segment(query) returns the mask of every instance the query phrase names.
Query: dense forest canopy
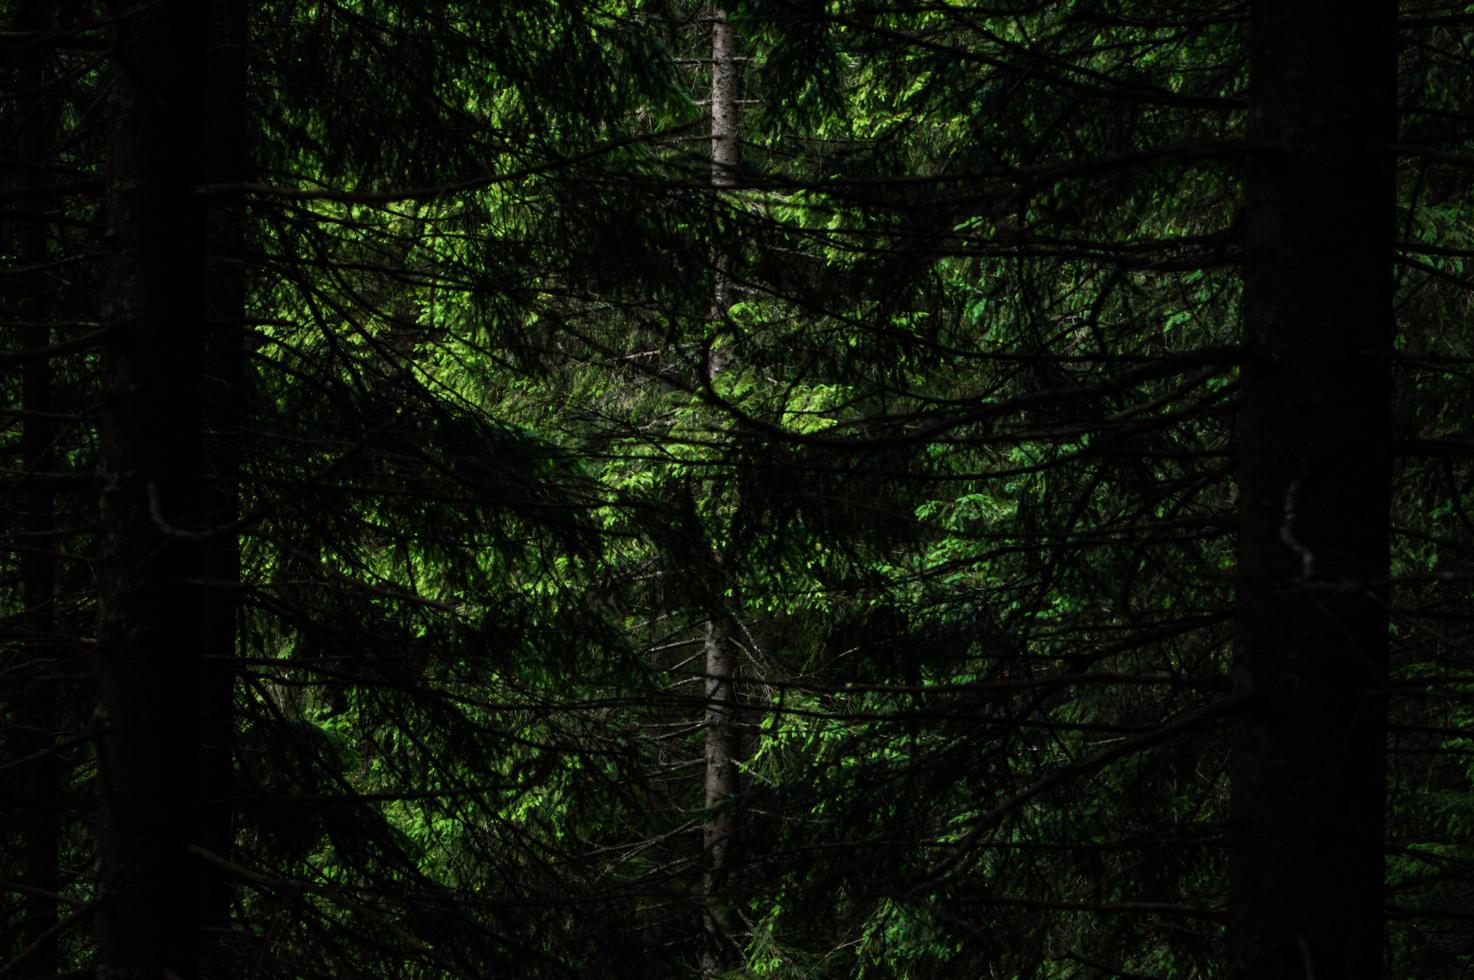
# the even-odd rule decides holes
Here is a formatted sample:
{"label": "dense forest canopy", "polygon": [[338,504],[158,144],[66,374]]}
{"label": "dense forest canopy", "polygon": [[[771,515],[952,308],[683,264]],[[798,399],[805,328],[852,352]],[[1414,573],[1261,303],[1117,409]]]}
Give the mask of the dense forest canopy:
{"label": "dense forest canopy", "polygon": [[1429,0],[1351,6],[1326,0],[783,0],[154,0],[5,0],[0,38],[0,508],[0,977],[523,977],[1454,978],[1474,973],[1474,649],[1470,256],[1474,256],[1474,6]]}

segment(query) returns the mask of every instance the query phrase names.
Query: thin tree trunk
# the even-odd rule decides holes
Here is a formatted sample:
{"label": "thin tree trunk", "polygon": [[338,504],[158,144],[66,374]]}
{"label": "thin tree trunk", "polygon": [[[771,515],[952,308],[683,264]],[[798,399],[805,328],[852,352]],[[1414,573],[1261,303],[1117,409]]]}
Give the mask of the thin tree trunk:
{"label": "thin tree trunk", "polygon": [[1250,139],[1274,144],[1256,163],[1246,184],[1244,317],[1251,362],[1245,369],[1240,438],[1240,601],[1237,682],[1251,700],[1234,742],[1229,930],[1230,975],[1241,979],[1382,977],[1387,634],[1390,467],[1389,355],[1392,343],[1393,170],[1383,147],[1395,140],[1395,4],[1352,7],[1329,0],[1264,0],[1254,3]]}
{"label": "thin tree trunk", "polygon": [[[35,948],[27,963],[27,976],[48,976],[58,973],[57,904],[51,896],[60,889],[57,871],[60,767],[52,748],[58,724],[57,653],[55,615],[56,567],[52,489],[36,483],[18,496],[23,511],[20,542],[25,670],[16,717],[24,733],[20,754],[31,759],[20,771],[23,845],[22,881],[29,889],[23,900],[22,948]],[[46,42],[38,39],[22,45],[16,63],[18,180],[40,186],[46,184],[44,175],[57,123],[56,98],[45,77]],[[55,426],[51,416],[52,362],[39,356],[24,363],[21,378],[23,418],[19,444],[25,474],[53,471]],[[50,307],[44,271],[25,276],[17,306],[20,349],[42,350],[51,346]],[[23,197],[16,225],[16,247],[22,268],[44,270],[49,256],[48,227],[41,201]],[[27,0],[16,7],[13,27],[19,36],[42,35],[49,26],[48,5],[44,0]]]}
{"label": "thin tree trunk", "polygon": [[204,626],[201,536],[207,523],[202,504],[202,363],[206,316],[206,223],[198,187],[204,183],[209,5],[191,0],[161,0],[130,8],[117,24],[108,109],[107,225],[104,316],[114,335],[102,355],[104,394],[98,425],[104,558],[97,666],[102,730],[100,735],[97,973],[113,978],[197,977],[204,867],[186,848],[201,835],[200,670]]}
{"label": "thin tree trunk", "polygon": [[[740,779],[737,762],[740,754],[739,705],[735,685],[738,663],[728,630],[721,585],[720,558],[713,556],[718,571],[705,642],[705,767],[703,848],[705,860],[703,880],[704,943],[701,972],[709,977],[740,964],[741,948],[734,936],[735,924],[727,893],[735,840],[739,830]],[[738,136],[738,71],[735,34],[722,8],[713,14],[711,103],[712,183],[715,193],[734,185],[741,154]],[[731,302],[730,249],[720,242],[715,247],[712,319],[720,339]],[[713,379],[725,366],[726,352],[720,343],[711,352],[708,369]]]}
{"label": "thin tree trunk", "polygon": [[[718,8],[713,14],[710,104],[711,116],[711,183],[714,190],[714,210],[721,207],[720,191],[736,186],[741,154],[739,127],[740,70],[736,47],[736,37],[723,9]],[[732,247],[718,235],[713,252],[714,276],[711,318],[716,327],[716,341],[709,356],[708,376],[713,378],[723,370],[727,356],[725,325],[733,298],[731,278]]]}
{"label": "thin tree trunk", "polygon": [[735,681],[737,662],[724,618],[713,618],[708,624],[705,645],[705,816],[703,839],[705,862],[703,885],[705,943],[702,962],[703,974],[711,976],[735,965],[740,951],[732,935],[734,924],[726,893],[735,841],[738,832],[740,780],[737,762],[740,750]]}

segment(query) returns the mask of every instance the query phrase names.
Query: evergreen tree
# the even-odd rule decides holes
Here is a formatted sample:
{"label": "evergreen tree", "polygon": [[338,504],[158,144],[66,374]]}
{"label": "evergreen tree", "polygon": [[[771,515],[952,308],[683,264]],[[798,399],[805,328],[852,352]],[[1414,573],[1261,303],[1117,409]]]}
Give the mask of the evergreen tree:
{"label": "evergreen tree", "polygon": [[1393,158],[1396,91],[1395,5],[1351,15],[1333,5],[1284,3],[1254,6],[1250,138],[1264,145],[1245,185],[1245,343],[1249,350],[1240,423],[1239,644],[1236,685],[1248,698],[1234,749],[1230,914],[1230,976],[1383,976],[1384,837],[1391,436],[1390,360],[1393,336],[1392,244],[1394,237]]}
{"label": "evergreen tree", "polygon": [[1314,4],[937,4],[264,2],[110,9],[17,3],[4,82],[6,415],[5,716],[7,972],[41,976],[113,969],[205,976],[982,976],[1457,975],[1468,965],[1467,565],[1466,345],[1469,67],[1462,8],[1410,2],[1373,20]]}

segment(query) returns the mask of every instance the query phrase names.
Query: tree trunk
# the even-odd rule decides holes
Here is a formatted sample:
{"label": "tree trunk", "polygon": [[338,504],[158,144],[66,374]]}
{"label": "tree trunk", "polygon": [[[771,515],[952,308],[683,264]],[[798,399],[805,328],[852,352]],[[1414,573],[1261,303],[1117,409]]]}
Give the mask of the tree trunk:
{"label": "tree trunk", "polygon": [[705,646],[705,818],[703,838],[705,862],[703,884],[705,946],[702,961],[703,974],[710,977],[736,965],[740,950],[732,936],[734,922],[725,892],[738,828],[740,783],[737,762],[740,750],[735,684],[736,660],[724,619],[715,618],[708,622]]}
{"label": "tree trunk", "polygon": [[1391,260],[1394,236],[1394,170],[1385,149],[1395,132],[1395,6],[1351,7],[1328,0],[1264,0],[1253,5],[1250,140],[1273,144],[1255,163],[1246,182],[1244,318],[1251,363],[1245,368],[1240,440],[1239,642],[1236,682],[1250,700],[1235,737],[1229,931],[1230,976],[1242,978],[1373,978],[1382,976],[1388,563],[1390,474],[1389,356],[1393,332]]}
{"label": "tree trunk", "polygon": [[200,587],[204,527],[201,377],[206,318],[206,222],[198,189],[204,182],[209,5],[188,0],[162,0],[130,8],[117,24],[108,107],[104,315],[113,335],[102,356],[104,394],[98,426],[104,559],[97,664],[102,732],[100,736],[97,973],[110,978],[196,977],[204,865],[190,856],[187,846],[201,836],[200,697],[205,594]]}
{"label": "tree trunk", "polygon": [[[23,670],[15,718],[23,730],[19,755],[32,759],[19,772],[23,845],[21,880],[28,890],[23,899],[22,948],[30,950],[24,976],[49,976],[59,972],[57,935],[57,875],[60,767],[53,749],[58,722],[57,653],[55,614],[56,566],[52,489],[36,482],[18,494],[22,591]],[[43,186],[58,117],[55,89],[48,86],[45,72],[46,42],[37,39],[21,45],[15,64],[17,177],[20,185]],[[31,271],[20,279],[17,312],[19,349],[41,351],[52,343],[46,266],[49,256],[47,217],[40,199],[21,196],[14,228],[20,267]],[[54,470],[56,427],[52,418],[52,363],[45,356],[26,360],[21,369],[21,460],[26,475]],[[18,36],[42,35],[51,24],[45,0],[27,0],[17,6],[12,25]]]}
{"label": "tree trunk", "polygon": [[[713,12],[712,53],[710,100],[711,120],[711,182],[714,193],[713,209],[718,212],[722,204],[721,192],[736,185],[741,152],[738,123],[740,88],[740,70],[737,58],[735,33],[727,20],[725,11],[719,8]],[[732,249],[718,232],[713,251],[714,274],[711,319],[715,327],[715,342],[709,355],[708,378],[714,378],[723,368],[728,355],[724,342],[729,309],[733,301],[731,278]]]}
{"label": "tree trunk", "polygon": [[[701,973],[709,977],[741,964],[741,947],[734,937],[733,915],[726,893],[735,839],[738,832],[740,782],[737,762],[740,754],[739,707],[735,686],[737,659],[728,632],[719,556],[712,558],[717,571],[705,644],[705,767],[703,848],[705,860],[703,880],[704,943]],[[715,193],[733,185],[740,156],[737,122],[738,74],[734,33],[722,8],[713,13],[711,102],[712,184]],[[715,246],[712,320],[720,340],[730,304],[730,250],[720,240]],[[725,367],[726,355],[720,343],[712,350],[707,368],[712,379]]]}
{"label": "tree trunk", "polygon": [[[204,541],[203,570],[208,591],[204,597],[201,694],[201,730],[203,817],[201,845],[212,853],[230,858],[234,840],[234,714],[235,665],[240,571],[238,539],[233,529],[239,515],[240,443],[246,408],[244,367],[246,279],[244,261],[244,216],[239,201],[215,202],[208,214],[209,260],[206,303],[208,315],[202,396],[205,428],[203,505],[212,534]],[[236,184],[248,180],[246,86],[247,9],[244,0],[212,0],[209,69],[208,179],[211,184]],[[226,876],[215,873],[206,880],[202,908],[202,976],[231,976],[230,930],[232,896]]]}

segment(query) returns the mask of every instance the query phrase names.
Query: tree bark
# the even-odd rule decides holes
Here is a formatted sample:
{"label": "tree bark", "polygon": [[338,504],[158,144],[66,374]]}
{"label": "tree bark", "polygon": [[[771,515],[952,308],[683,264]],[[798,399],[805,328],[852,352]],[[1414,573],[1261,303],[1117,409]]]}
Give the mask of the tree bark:
{"label": "tree bark", "polygon": [[736,660],[724,618],[714,618],[708,622],[705,646],[705,766],[703,847],[705,859],[703,886],[705,942],[702,963],[703,976],[713,976],[736,965],[741,950],[732,936],[734,924],[726,893],[735,841],[738,832],[740,781],[737,763],[740,754],[738,707],[735,689]]}
{"label": "tree bark", "polygon": [[[230,859],[234,840],[234,779],[236,648],[240,563],[238,539],[234,529],[240,510],[241,442],[246,408],[245,353],[245,223],[240,201],[215,201],[208,214],[209,259],[206,302],[208,329],[205,341],[202,397],[205,429],[203,506],[212,534],[203,542],[203,571],[207,589],[202,608],[201,746],[203,811],[201,843],[211,853]],[[249,179],[246,94],[247,7],[244,0],[213,0],[211,7],[208,104],[208,177],[210,184],[241,184]],[[201,972],[204,977],[231,976],[230,932],[232,895],[226,875],[209,875],[203,896]]]}
{"label": "tree bark", "polygon": [[104,395],[98,426],[104,559],[102,573],[97,665],[100,717],[97,975],[109,978],[197,977],[204,866],[190,857],[186,846],[201,838],[201,659],[204,619],[202,540],[209,522],[202,494],[202,377],[207,279],[205,210],[197,190],[206,177],[207,52],[210,5],[191,0],[164,0],[130,8],[116,25],[108,108],[104,317],[113,334],[102,355]]}
{"label": "tree bark", "polygon": [[[55,614],[56,568],[53,488],[25,482],[18,497],[22,591],[23,668],[16,717],[23,733],[19,754],[31,759],[19,773],[23,846],[21,877],[28,890],[22,901],[21,947],[34,950],[26,961],[26,976],[48,976],[58,973],[57,903],[52,896],[60,889],[57,869],[60,767],[52,748],[58,726],[57,653]],[[21,45],[15,62],[16,126],[14,136],[19,184],[43,187],[58,118],[55,89],[47,84],[45,31],[50,27],[49,5],[41,0],[26,0],[16,6],[12,27],[18,36],[36,38]],[[52,360],[38,356],[21,367],[21,460],[26,475],[54,471],[56,427],[52,417]],[[45,351],[52,341],[50,291],[44,270],[20,277],[17,311],[19,349]],[[43,199],[25,196],[14,224],[16,253],[23,269],[45,270],[49,256],[48,226]]]}
{"label": "tree bark", "polygon": [[[711,83],[710,92],[711,183],[714,196],[713,209],[720,212],[722,191],[736,186],[741,154],[739,127],[740,72],[735,34],[723,8],[713,11]],[[708,378],[713,378],[723,370],[728,355],[722,340],[727,332],[728,311],[733,301],[731,274],[733,250],[718,231],[713,250],[714,271],[711,319],[715,327],[715,341],[709,355]]]}
{"label": "tree bark", "polygon": [[1328,0],[1262,0],[1253,5],[1250,140],[1273,145],[1253,165],[1246,184],[1244,326],[1251,359],[1245,370],[1240,437],[1239,641],[1235,680],[1250,702],[1237,731],[1233,767],[1229,936],[1230,976],[1241,978],[1373,978],[1382,976],[1387,633],[1390,467],[1390,354],[1393,334],[1392,271],[1395,190],[1391,160],[1382,148],[1395,140],[1395,4],[1351,8]]}
{"label": "tree bark", "polygon": [[[703,918],[704,932],[702,975],[714,976],[741,963],[741,947],[734,938],[735,924],[727,892],[735,840],[739,829],[740,781],[738,763],[740,752],[739,705],[735,685],[738,664],[728,631],[720,557],[714,555],[715,581],[705,643],[705,742]],[[714,195],[734,185],[741,154],[738,136],[738,70],[735,34],[722,8],[713,12],[711,96],[711,179]],[[730,249],[720,240],[715,244],[712,318],[719,340],[731,304]],[[713,378],[725,368],[726,351],[717,343],[709,356],[709,378]]]}

